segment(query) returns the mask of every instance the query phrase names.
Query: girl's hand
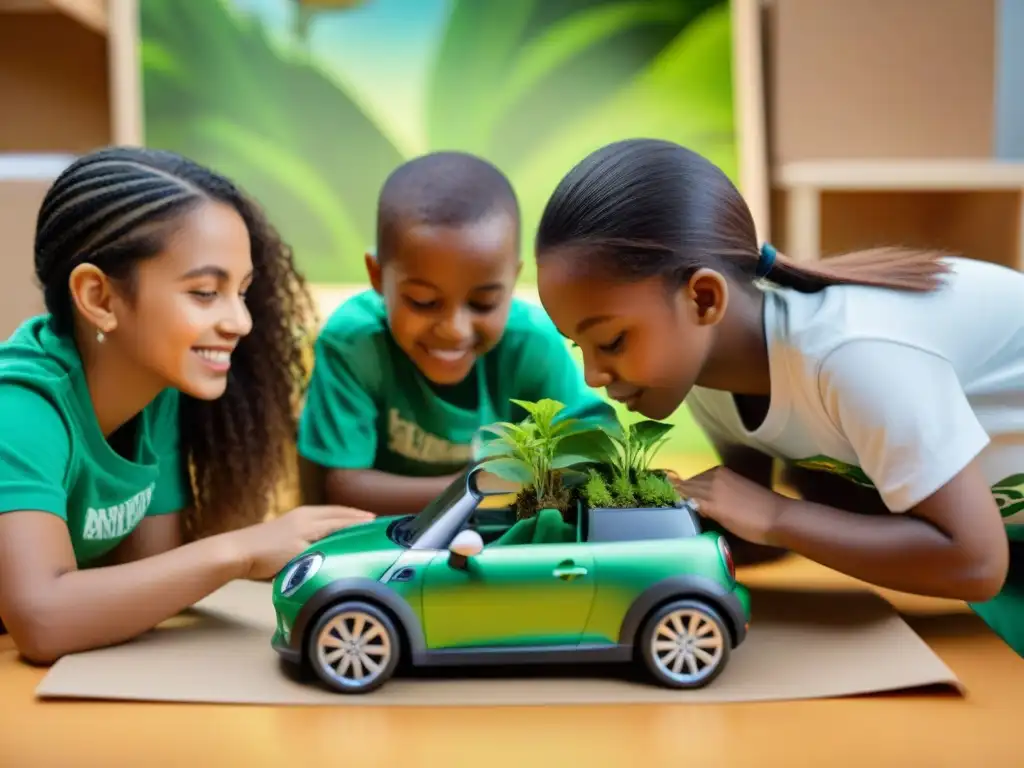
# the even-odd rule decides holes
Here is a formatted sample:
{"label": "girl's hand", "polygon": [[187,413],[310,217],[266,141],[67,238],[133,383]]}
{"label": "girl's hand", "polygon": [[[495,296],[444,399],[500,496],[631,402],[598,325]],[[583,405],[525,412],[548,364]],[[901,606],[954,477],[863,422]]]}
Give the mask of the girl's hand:
{"label": "girl's hand", "polygon": [[373,513],[347,507],[326,505],[299,507],[275,519],[239,530],[230,535],[235,538],[244,566],[241,578],[256,580],[272,579],[293,558],[315,542],[341,529],[376,519]]}
{"label": "girl's hand", "polygon": [[759,485],[720,465],[684,481],[670,475],[673,484],[684,497],[696,503],[700,515],[715,521],[739,538],[755,544],[772,545],[771,534],[777,520],[782,511],[785,497]]}

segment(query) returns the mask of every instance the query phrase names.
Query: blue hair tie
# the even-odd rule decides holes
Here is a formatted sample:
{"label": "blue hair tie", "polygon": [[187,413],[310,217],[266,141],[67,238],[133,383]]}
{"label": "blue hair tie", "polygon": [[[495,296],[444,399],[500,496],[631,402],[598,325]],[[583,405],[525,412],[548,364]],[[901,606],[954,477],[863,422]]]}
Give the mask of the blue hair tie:
{"label": "blue hair tie", "polygon": [[764,243],[760,250],[760,257],[755,272],[755,277],[759,279],[767,276],[772,269],[775,263],[777,252],[774,246],[768,243]]}

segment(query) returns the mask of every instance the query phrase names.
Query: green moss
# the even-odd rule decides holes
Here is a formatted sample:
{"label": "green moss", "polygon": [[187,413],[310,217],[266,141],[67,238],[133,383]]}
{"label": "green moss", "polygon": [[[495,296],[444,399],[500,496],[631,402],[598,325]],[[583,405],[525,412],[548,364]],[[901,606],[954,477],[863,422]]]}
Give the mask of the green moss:
{"label": "green moss", "polygon": [[609,507],[613,505],[614,501],[604,476],[592,467],[588,472],[588,479],[583,489],[583,493],[588,504],[592,507]]}
{"label": "green moss", "polygon": [[645,506],[656,507],[671,506],[677,502],[679,498],[675,489],[669,480],[661,474],[655,473],[646,473],[639,478],[636,484],[638,497],[641,504]]}
{"label": "green moss", "polygon": [[628,475],[616,474],[611,481],[610,488],[615,505],[619,507],[631,507],[636,505],[637,501],[633,484]]}

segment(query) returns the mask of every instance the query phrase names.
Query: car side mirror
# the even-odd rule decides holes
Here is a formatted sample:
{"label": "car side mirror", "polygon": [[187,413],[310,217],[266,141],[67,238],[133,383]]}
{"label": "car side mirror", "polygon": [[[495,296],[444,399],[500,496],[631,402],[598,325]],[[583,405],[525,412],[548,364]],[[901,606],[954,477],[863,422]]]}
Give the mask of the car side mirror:
{"label": "car side mirror", "polygon": [[450,556],[449,563],[453,567],[462,569],[466,567],[468,558],[479,554],[484,549],[484,543],[480,534],[475,531],[466,529],[458,533],[449,545]]}

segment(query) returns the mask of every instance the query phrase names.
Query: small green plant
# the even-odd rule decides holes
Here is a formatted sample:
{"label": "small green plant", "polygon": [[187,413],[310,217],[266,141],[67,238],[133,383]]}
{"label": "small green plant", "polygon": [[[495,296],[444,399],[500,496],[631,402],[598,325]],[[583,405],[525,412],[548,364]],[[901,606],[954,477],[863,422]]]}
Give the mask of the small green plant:
{"label": "small green plant", "polygon": [[498,438],[485,442],[481,449],[483,468],[500,478],[521,484],[516,513],[520,518],[532,516],[541,508],[552,507],[566,512],[571,502],[570,483],[586,476],[578,470],[600,459],[600,443],[591,436],[601,434],[597,427],[577,419],[560,415],[565,405],[552,399],[543,399],[536,402],[517,400],[511,401],[526,410],[528,415],[521,423],[501,422],[482,429]]}
{"label": "small green plant", "polygon": [[607,460],[615,475],[630,476],[634,482],[650,471],[651,462],[657,453],[667,441],[667,434],[674,426],[670,424],[651,420],[646,420],[631,424],[620,422],[618,431],[607,431],[608,442],[605,446]]}
{"label": "small green plant", "polygon": [[671,424],[648,420],[631,424],[620,422],[617,430],[602,430],[599,434],[590,436],[592,454],[596,452],[599,462],[605,470],[603,474],[595,469],[590,470],[583,494],[588,504],[593,507],[625,508],[639,506],[673,506],[679,499],[677,492],[663,472],[651,469],[653,460],[667,440],[667,434],[672,428]]}

